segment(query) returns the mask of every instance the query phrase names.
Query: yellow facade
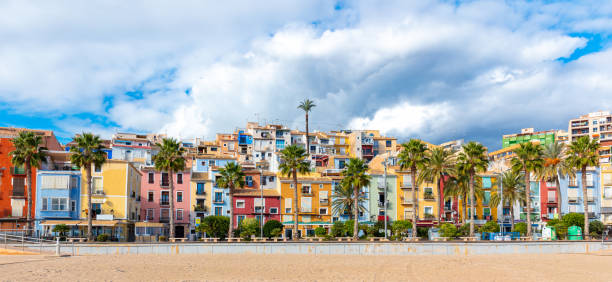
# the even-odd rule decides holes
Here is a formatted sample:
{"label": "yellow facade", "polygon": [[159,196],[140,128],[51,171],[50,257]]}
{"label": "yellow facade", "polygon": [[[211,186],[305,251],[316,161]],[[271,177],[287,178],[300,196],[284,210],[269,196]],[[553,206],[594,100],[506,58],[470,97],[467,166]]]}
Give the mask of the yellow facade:
{"label": "yellow facade", "polygon": [[[417,215],[418,221],[430,221],[439,217],[439,205],[436,200],[439,196],[436,185],[432,182],[426,181],[420,184],[417,184],[416,194],[418,211]],[[395,171],[397,184],[396,199],[397,205],[396,213],[397,219],[404,220],[411,220],[414,209],[414,206],[412,198],[412,185],[410,171]]]}
{"label": "yellow facade", "polygon": [[[202,212],[209,213],[211,209],[212,194],[212,181],[208,177],[208,173],[200,172],[193,172],[191,176],[190,187],[190,211],[193,213],[198,212]],[[199,193],[197,187],[199,183],[204,185],[204,193]],[[204,203],[202,207],[202,202]],[[201,208],[204,207],[204,209]]]}
{"label": "yellow facade", "polygon": [[612,212],[611,214],[612,208],[612,166],[609,164],[603,164],[600,166],[601,172],[601,183],[604,185],[601,185],[602,189],[601,198],[602,196],[601,203],[601,220],[604,224],[608,225],[612,225]]}
{"label": "yellow facade", "polygon": [[[484,224],[488,221],[497,221],[497,206],[491,206],[489,202],[490,198],[497,193],[499,189],[497,180],[499,176],[493,175],[483,174],[475,177],[475,181],[477,181],[481,186],[484,193],[485,193],[484,198],[480,198],[475,195],[476,200],[475,211],[476,209],[475,218],[475,224],[480,225]],[[463,201],[460,199],[458,199],[458,211],[459,219],[463,214]],[[467,223],[470,218],[470,202],[468,201],[467,211],[465,214]],[[486,181],[487,178],[490,179],[490,185],[488,185],[488,181]]]}
{"label": "yellow facade", "polygon": [[[100,209],[98,215],[104,218],[112,218],[114,220],[124,220],[137,221],[140,215],[140,197],[141,173],[129,162],[117,160],[107,160],[100,169],[92,169],[92,204],[100,204]],[[82,181],[81,200],[81,206],[84,207],[81,213],[81,218],[87,219],[87,195],[86,180]],[[84,170],[81,174],[85,175]]]}
{"label": "yellow facade", "polygon": [[[331,227],[332,215],[331,201],[332,187],[332,182],[331,178],[310,176],[298,177],[298,221],[300,224],[299,228],[302,235],[313,235],[314,228],[321,226],[327,228]],[[281,178],[280,184],[281,204],[281,220],[285,226],[285,230],[293,228],[294,212],[294,195],[293,180],[289,178]]]}

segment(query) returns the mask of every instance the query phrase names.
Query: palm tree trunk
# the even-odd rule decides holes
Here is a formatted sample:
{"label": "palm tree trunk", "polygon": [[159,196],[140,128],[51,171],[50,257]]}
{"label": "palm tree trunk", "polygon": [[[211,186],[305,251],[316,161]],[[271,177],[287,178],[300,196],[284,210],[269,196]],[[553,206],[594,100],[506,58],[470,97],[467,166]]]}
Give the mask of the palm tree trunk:
{"label": "palm tree trunk", "polygon": [[294,168],[292,174],[293,174],[294,190],[294,207],[293,212],[294,210],[294,226],[293,235],[292,233],[293,240],[297,240],[299,239],[298,232],[299,228],[298,217],[298,188],[297,173],[297,169]]}
{"label": "palm tree trunk", "polygon": [[585,240],[589,240],[589,230],[588,209],[588,200],[587,185],[586,180],[587,182],[586,173],[586,166],[583,166],[581,170],[582,186],[583,199],[584,217],[584,228],[583,232]]}
{"label": "palm tree trunk", "polygon": [[470,172],[469,188],[470,208],[470,220],[469,229],[470,231],[469,236],[472,237],[474,236],[474,203],[475,205],[474,196],[474,172]]}
{"label": "palm tree trunk", "polygon": [[462,220],[461,224],[464,225],[466,223],[467,205],[467,195],[463,195],[462,198],[463,209],[462,210]]}
{"label": "palm tree trunk", "polygon": [[511,204],[510,207],[511,224],[511,232],[514,232],[514,228],[515,224],[514,219],[514,213],[513,204]]}
{"label": "palm tree trunk", "polygon": [[417,219],[418,205],[416,191],[417,187],[416,186],[416,167],[412,167],[411,169],[411,173],[412,195],[413,206],[412,221],[412,238],[416,238],[417,236]]}
{"label": "palm tree trunk", "polygon": [[442,204],[441,197],[440,182],[441,181],[443,176],[440,176],[437,182],[437,189],[436,204],[438,208],[438,213],[437,220],[438,226],[441,220],[441,209],[442,211],[441,202]]}
{"label": "palm tree trunk", "polygon": [[229,188],[229,210],[230,214],[229,221],[228,238],[233,238],[234,224],[234,213],[233,208],[234,210],[233,193],[234,195],[233,183],[230,183]]}
{"label": "palm tree trunk", "polygon": [[309,116],[307,111],[305,115],[305,119],[306,137],[306,151],[308,156],[310,155],[309,138]]}
{"label": "palm tree trunk", "polygon": [[92,203],[91,199],[92,197],[92,178],[91,165],[87,165],[85,166],[87,197],[88,202],[87,217],[87,237],[89,242],[93,241],[93,231],[92,220],[93,216]]}
{"label": "palm tree trunk", "polygon": [[562,200],[560,193],[561,195],[560,183],[558,175],[555,176],[556,194],[557,210],[559,217],[560,221],[562,218],[562,207],[561,198]]}
{"label": "palm tree trunk", "polygon": [[526,170],[525,171],[525,179],[526,207],[526,212],[527,232],[526,236],[530,237],[531,235],[531,209],[530,188],[530,172]]}
{"label": "palm tree trunk", "polygon": [[170,207],[169,218],[169,223],[170,227],[169,234],[169,238],[174,238],[175,236],[175,229],[174,216],[175,212],[174,205],[174,191],[173,172],[171,168],[168,172],[169,182],[169,203]]}
{"label": "palm tree trunk", "polygon": [[359,217],[358,199],[359,189],[360,191],[359,187],[354,186],[354,197],[353,201],[354,201],[353,205],[354,215],[354,226],[353,231],[354,231],[353,235],[354,239],[358,239],[359,237],[358,235]]}
{"label": "palm tree trunk", "polygon": [[26,227],[27,229],[26,234],[31,235],[32,228],[31,223],[32,225],[32,217],[31,213],[32,207],[32,182],[31,171],[30,158],[26,158],[25,161],[24,166],[26,174],[27,194],[27,198],[28,200],[26,218],[27,222]]}

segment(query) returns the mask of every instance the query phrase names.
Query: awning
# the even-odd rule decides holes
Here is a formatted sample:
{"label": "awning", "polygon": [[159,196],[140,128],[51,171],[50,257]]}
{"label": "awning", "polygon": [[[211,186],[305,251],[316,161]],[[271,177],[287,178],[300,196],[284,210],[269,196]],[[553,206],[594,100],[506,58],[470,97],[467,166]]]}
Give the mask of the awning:
{"label": "awning", "polygon": [[136,222],[135,225],[135,227],[166,227],[167,225],[163,223],[147,222]]}
{"label": "awning", "polygon": [[[299,225],[334,225],[330,222],[318,221],[315,221],[311,222],[299,222]],[[282,222],[283,225],[292,225],[295,223],[292,221]]]}
{"label": "awning", "polygon": [[[92,226],[102,226],[111,227],[115,226],[118,222],[119,221],[111,220],[92,220]],[[79,224],[79,226],[87,226],[89,222],[85,221],[81,221]]]}
{"label": "awning", "polygon": [[40,225],[47,225],[52,226],[57,225],[64,224],[68,226],[73,226],[78,225],[83,221],[77,220],[45,220],[40,223]]}

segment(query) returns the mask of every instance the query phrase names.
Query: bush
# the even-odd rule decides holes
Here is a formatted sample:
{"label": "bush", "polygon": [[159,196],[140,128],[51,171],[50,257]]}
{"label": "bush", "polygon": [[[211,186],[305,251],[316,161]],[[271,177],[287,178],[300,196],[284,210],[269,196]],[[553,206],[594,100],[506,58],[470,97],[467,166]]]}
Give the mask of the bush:
{"label": "bush", "polygon": [[417,236],[424,239],[428,239],[428,234],[429,228],[427,227],[417,227]]}
{"label": "bush", "polygon": [[251,236],[259,234],[259,221],[255,218],[245,218],[245,219],[241,221],[239,231],[240,237],[246,240],[250,240]]}
{"label": "bush", "polygon": [[99,234],[97,237],[97,241],[102,242],[104,242],[108,240],[109,239],[109,235],[107,234]]}
{"label": "bush", "polygon": [[440,226],[440,234],[442,237],[455,238],[457,235],[457,227],[453,224],[449,223],[445,223]]}
{"label": "bush", "polygon": [[552,219],[547,222],[547,226],[555,228],[557,237],[559,239],[565,239],[567,235],[568,225],[567,227],[566,223],[561,220],[557,219]]}
{"label": "bush", "polygon": [[318,237],[325,237],[323,236],[327,235],[327,230],[325,228],[321,227],[316,227],[314,231],[315,231],[315,236]]}
{"label": "bush", "polygon": [[163,242],[161,241],[166,241],[169,239],[167,237],[162,235],[163,236],[160,236],[158,237],[158,241]]}
{"label": "bush", "polygon": [[345,225],[344,223],[340,221],[337,221],[333,224],[331,232],[334,237],[344,237],[344,236],[346,233],[345,229]]}
{"label": "bush", "polygon": [[520,223],[516,223],[515,226],[514,230],[515,232],[519,232],[521,235],[525,235],[527,232],[527,224],[524,222],[518,222]]}
{"label": "bush", "polygon": [[224,216],[208,216],[203,219],[201,223],[196,229],[198,232],[205,233],[210,237],[223,239],[227,237],[227,234],[229,230],[229,218]]}
{"label": "bush", "polygon": [[464,225],[458,228],[457,234],[458,236],[462,236],[464,237],[469,235],[469,224],[464,224]]}
{"label": "bush", "polygon": [[353,236],[353,232],[355,221],[353,220],[348,220],[344,222],[345,229],[345,233],[347,237],[351,237]]}
{"label": "bush", "polygon": [[392,223],[391,228],[393,233],[396,237],[407,232],[407,231],[413,227],[412,222],[405,220],[397,220]]}
{"label": "bush", "polygon": [[563,220],[564,222],[568,227],[573,226],[579,226],[583,231],[584,229],[584,214],[580,213],[570,213],[563,216]]}
{"label": "bush", "polygon": [[592,236],[593,234],[598,235],[595,237],[598,237],[602,235],[605,228],[602,222],[598,220],[594,220],[589,223],[589,229]]}
{"label": "bush", "polygon": [[65,233],[70,231],[70,227],[64,224],[57,224],[59,225],[55,225],[52,230],[54,232],[58,232],[60,236],[65,236]]}
{"label": "bush", "polygon": [[272,237],[280,237],[282,234],[282,229],[280,228],[275,228],[271,230],[269,234],[271,238]]}
{"label": "bush", "polygon": [[283,227],[282,223],[276,220],[269,220],[264,224],[263,229],[264,237],[269,237],[267,238],[273,237],[277,237],[279,236],[274,236],[272,235],[272,231],[275,229],[280,229],[281,231],[281,233],[278,235],[282,234],[282,232]]}
{"label": "bush", "polygon": [[500,228],[498,223],[494,221],[487,221],[481,228],[480,226],[479,232],[499,232]]}
{"label": "bush", "polygon": [[366,230],[367,235],[371,237],[381,237],[383,236],[379,236],[379,228],[375,226],[368,226]]}

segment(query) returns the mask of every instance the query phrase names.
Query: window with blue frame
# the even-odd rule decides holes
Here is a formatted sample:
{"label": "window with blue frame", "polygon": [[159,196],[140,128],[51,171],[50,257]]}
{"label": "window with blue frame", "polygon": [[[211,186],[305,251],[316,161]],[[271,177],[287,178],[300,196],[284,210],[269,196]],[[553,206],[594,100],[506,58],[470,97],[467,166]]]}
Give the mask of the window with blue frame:
{"label": "window with blue frame", "polygon": [[204,191],[205,187],[204,189],[204,183],[197,183],[197,187],[196,194],[199,195],[203,195],[205,190]]}
{"label": "window with blue frame", "polygon": [[491,178],[489,177],[484,177],[482,178],[483,188],[490,188],[492,187]]}
{"label": "window with blue frame", "polygon": [[214,215],[223,215],[222,212],[222,207],[215,207],[214,211]]}
{"label": "window with blue frame", "polygon": [[253,186],[253,177],[251,176],[245,176],[245,178],[246,186],[251,187]]}
{"label": "window with blue frame", "polygon": [[101,214],[101,204],[99,203],[92,203],[92,210],[94,215]]}
{"label": "window with blue frame", "polygon": [[484,191],[484,196],[483,203],[484,205],[488,205],[490,201],[491,197],[491,191]]}
{"label": "window with blue frame", "polygon": [[223,192],[215,192],[215,194],[214,201],[217,202],[223,202]]}
{"label": "window with blue frame", "polygon": [[279,149],[284,149],[285,147],[285,141],[283,140],[276,140],[276,147]]}
{"label": "window with blue frame", "polygon": [[386,147],[391,147],[392,145],[392,141],[390,140],[386,140],[386,145],[385,143]]}

